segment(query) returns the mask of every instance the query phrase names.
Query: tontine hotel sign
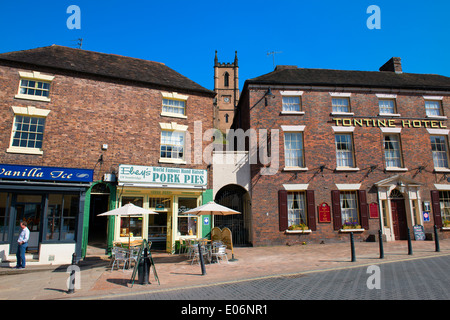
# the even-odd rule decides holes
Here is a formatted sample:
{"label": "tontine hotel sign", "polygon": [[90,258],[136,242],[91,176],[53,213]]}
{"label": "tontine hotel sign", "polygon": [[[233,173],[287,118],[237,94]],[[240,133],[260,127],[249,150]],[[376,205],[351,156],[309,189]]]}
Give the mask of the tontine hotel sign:
{"label": "tontine hotel sign", "polygon": [[397,119],[361,118],[333,118],[333,121],[336,126],[345,126],[349,127],[353,126],[366,127],[379,127],[396,128],[399,124],[403,128],[425,128],[442,129],[446,129],[447,127],[444,121],[432,120],[425,120],[417,119],[413,120]]}

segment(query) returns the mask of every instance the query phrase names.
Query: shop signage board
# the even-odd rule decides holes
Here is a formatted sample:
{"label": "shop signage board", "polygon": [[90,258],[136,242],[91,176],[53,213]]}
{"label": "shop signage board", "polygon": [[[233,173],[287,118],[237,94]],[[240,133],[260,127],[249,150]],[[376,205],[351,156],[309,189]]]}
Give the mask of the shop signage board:
{"label": "shop signage board", "polygon": [[414,237],[415,235],[415,240],[425,240],[425,236],[424,229],[422,225],[415,225],[414,227],[413,225]]}
{"label": "shop signage board", "polygon": [[0,164],[0,179],[29,180],[49,181],[70,182],[93,182],[93,170],[89,169],[69,168],[54,167],[34,166]]}
{"label": "shop signage board", "polygon": [[325,203],[321,203],[318,208],[319,216],[319,223],[330,223],[331,221],[331,216],[330,207],[327,203],[323,202]]}
{"label": "shop signage board", "polygon": [[189,186],[207,186],[207,170],[192,169],[184,168],[160,167],[155,167],[131,165],[123,165],[119,165],[118,182],[120,183],[153,184],[162,185]]}
{"label": "shop signage board", "polygon": [[369,215],[371,219],[378,219],[379,217],[379,215],[378,204],[374,202],[369,205]]}

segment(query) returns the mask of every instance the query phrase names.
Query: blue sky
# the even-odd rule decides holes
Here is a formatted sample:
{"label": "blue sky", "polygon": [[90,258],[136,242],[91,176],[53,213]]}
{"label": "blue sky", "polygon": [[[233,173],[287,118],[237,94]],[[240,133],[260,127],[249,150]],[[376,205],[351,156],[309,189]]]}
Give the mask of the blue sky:
{"label": "blue sky", "polygon": [[[209,89],[213,89],[213,67],[214,51],[218,50],[219,62],[233,62],[234,52],[238,51],[241,88],[245,80],[273,71],[273,61],[268,52],[280,52],[274,56],[276,64],[312,68],[377,71],[381,65],[393,56],[402,57],[403,72],[420,73],[432,73],[450,76],[450,0],[406,1],[365,0],[317,1],[289,0],[268,1],[264,0],[157,1],[79,0],[32,1],[28,0],[14,1],[0,0],[0,52],[18,51],[55,44],[76,48],[77,38],[83,38],[83,49],[100,52],[117,54],[161,62]],[[68,29],[66,21],[71,15],[66,12],[69,5],[77,5],[81,11],[81,29]],[[371,15],[366,12],[369,5],[377,5],[381,11],[381,29],[369,29],[366,24]]]}

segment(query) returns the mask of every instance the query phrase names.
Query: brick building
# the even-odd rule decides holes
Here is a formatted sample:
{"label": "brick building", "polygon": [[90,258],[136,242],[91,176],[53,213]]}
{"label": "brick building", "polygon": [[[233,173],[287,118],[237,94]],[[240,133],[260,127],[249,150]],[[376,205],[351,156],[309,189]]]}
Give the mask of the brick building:
{"label": "brick building", "polygon": [[[0,231],[0,250],[4,258],[14,253],[19,220],[28,220],[32,236],[29,247],[39,255],[39,262],[69,262],[74,251],[79,258],[85,256],[87,244],[100,236],[99,241],[111,245],[114,240],[123,240],[130,234],[136,239],[146,237],[170,251],[180,237],[209,232],[195,218],[177,215],[209,199],[207,166],[201,161],[194,162],[194,142],[202,141],[202,136],[195,136],[195,121],[201,121],[200,134],[213,126],[213,101],[215,94],[161,63],[121,56],[54,46],[0,54]],[[159,211],[159,215],[132,219],[131,230],[127,228],[124,219],[97,217],[98,214],[122,205],[127,202]]]}
{"label": "brick building", "polygon": [[[263,165],[261,159],[251,164],[251,211],[250,242],[254,245],[283,244],[287,243],[348,241],[348,232],[353,231],[358,240],[373,240],[381,229],[385,241],[406,240],[408,229],[413,240],[424,236],[431,239],[436,224],[440,237],[449,238],[450,202],[449,132],[450,96],[450,78],[438,75],[403,73],[400,58],[392,58],[376,72],[311,69],[304,69],[293,66],[277,66],[273,72],[245,81],[238,105],[233,127],[257,133],[261,142],[260,128],[268,130],[268,144],[270,164]],[[250,157],[256,150],[250,149]]]}

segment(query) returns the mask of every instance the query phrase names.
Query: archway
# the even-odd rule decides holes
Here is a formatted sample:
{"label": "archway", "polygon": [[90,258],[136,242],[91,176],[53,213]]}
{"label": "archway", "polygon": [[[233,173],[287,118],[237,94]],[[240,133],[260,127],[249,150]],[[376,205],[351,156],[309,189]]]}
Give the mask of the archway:
{"label": "archway", "polygon": [[224,216],[214,216],[214,226],[221,228],[227,227],[231,230],[233,239],[233,246],[247,246],[251,245],[250,240],[250,198],[248,193],[242,186],[231,184],[223,187],[216,193],[215,200],[216,203],[220,204],[242,213],[243,214],[239,214]]}

